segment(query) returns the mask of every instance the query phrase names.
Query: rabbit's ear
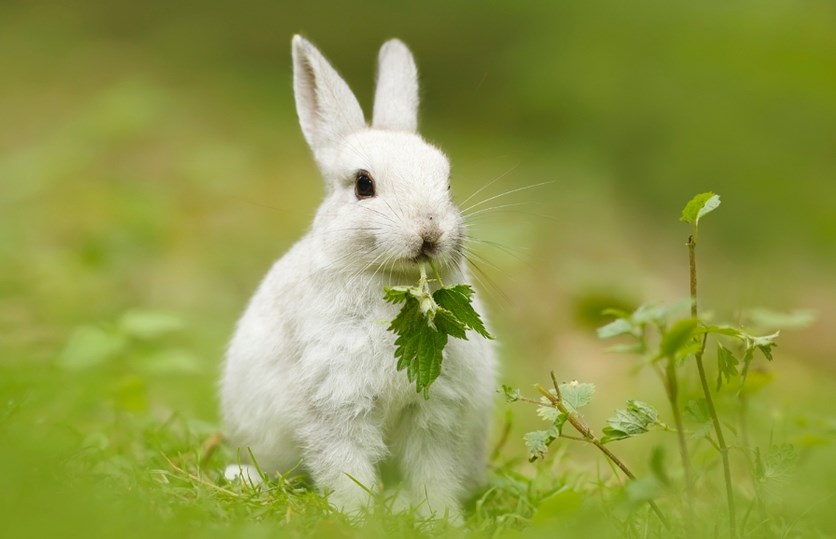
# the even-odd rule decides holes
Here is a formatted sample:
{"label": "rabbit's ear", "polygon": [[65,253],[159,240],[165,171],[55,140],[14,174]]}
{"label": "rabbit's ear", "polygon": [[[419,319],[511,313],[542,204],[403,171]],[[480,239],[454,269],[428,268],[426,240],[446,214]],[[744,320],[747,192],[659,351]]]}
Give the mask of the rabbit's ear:
{"label": "rabbit's ear", "polygon": [[304,136],[317,159],[321,158],[322,152],[344,137],[365,127],[364,115],[356,98],[345,82],[328,62],[314,45],[299,35],[295,35],[292,40],[292,52],[294,68],[294,91],[297,111]]}
{"label": "rabbit's ear", "polygon": [[415,132],[417,127],[418,91],[417,69],[412,54],[403,42],[396,39],[392,39],[383,44],[379,52],[377,81],[372,124],[375,128]]}

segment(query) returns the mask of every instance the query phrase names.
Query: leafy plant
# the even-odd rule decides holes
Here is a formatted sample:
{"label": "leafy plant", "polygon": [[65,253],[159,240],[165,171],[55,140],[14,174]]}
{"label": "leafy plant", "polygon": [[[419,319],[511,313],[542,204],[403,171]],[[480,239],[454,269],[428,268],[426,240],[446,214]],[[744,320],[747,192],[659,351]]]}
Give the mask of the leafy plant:
{"label": "leafy plant", "polygon": [[[428,279],[425,264],[421,263],[419,281],[415,286],[386,288],[384,298],[387,302],[403,305],[397,316],[393,319],[388,329],[397,335],[395,355],[398,370],[406,370],[409,381],[416,383],[416,390],[423,393],[425,399],[429,399],[429,387],[440,375],[444,349],[450,336],[467,340],[467,330],[472,330],[489,339],[493,338],[487,331],[479,315],[472,306],[473,289],[465,284],[445,287],[434,265],[430,262],[436,278]],[[431,281],[437,283],[438,287],[433,293],[430,286]]]}
{"label": "leafy plant", "polygon": [[[694,197],[682,211],[681,220],[692,225],[688,241],[690,288],[688,303],[665,306],[643,305],[631,312],[613,309],[604,312],[615,319],[597,330],[600,339],[627,338],[610,350],[634,354],[642,358],[642,365],[653,369],[664,387],[673,418],[673,428],[669,428],[655,408],[641,400],[628,400],[625,408],[616,411],[598,435],[586,425],[579,409],[593,401],[593,384],[575,382],[558,384],[552,372],[553,389],[548,391],[539,385],[534,386],[542,396],[538,401],[524,397],[519,390],[503,386],[507,402],[522,401],[538,404],[538,416],[550,423],[550,429],[525,434],[531,462],[545,458],[551,445],[561,438],[587,442],[595,446],[630,479],[636,482],[635,474],[609,449],[608,444],[637,436],[654,429],[675,432],[681,460],[680,473],[668,473],[663,469],[661,453],[655,452],[651,458],[651,470],[661,483],[669,484],[672,477],[681,477],[684,484],[682,499],[677,505],[685,533],[690,536],[699,524],[695,517],[697,483],[702,491],[713,464],[701,456],[701,469],[695,475],[690,454],[695,448],[706,454],[698,444],[707,444],[721,464],[725,498],[728,537],[740,536],[740,521],[737,507],[741,499],[748,498],[747,520],[755,507],[759,508],[764,519],[769,519],[763,510],[764,482],[775,477],[786,478],[796,454],[792,445],[770,445],[766,453],[748,441],[746,425],[747,374],[758,354],[771,362],[779,331],[758,336],[738,325],[710,323],[701,317],[698,308],[696,247],[701,220],[721,205],[719,195],[709,192]],[[680,392],[683,373],[696,367],[702,397],[683,404]],[[704,358],[709,338],[716,341],[717,380],[710,386]],[[730,452],[740,450],[748,473],[748,488],[739,488],[741,470],[734,470]],[[736,400],[729,417],[722,417],[716,402],[717,397]],[[646,500],[664,524],[667,520],[651,495]],[[578,437],[564,432],[567,422],[582,436]],[[690,307],[688,316],[682,317],[683,307]],[[685,422],[686,418],[698,426],[693,428]],[[733,427],[735,417],[739,419],[739,427]],[[770,319],[787,320],[785,315]]]}

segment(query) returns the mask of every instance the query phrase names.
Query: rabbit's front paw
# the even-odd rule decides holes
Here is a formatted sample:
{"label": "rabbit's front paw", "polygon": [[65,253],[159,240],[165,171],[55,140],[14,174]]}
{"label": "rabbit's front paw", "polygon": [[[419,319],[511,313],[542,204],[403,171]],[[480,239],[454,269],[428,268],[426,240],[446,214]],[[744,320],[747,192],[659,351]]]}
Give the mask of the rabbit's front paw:
{"label": "rabbit's front paw", "polygon": [[255,466],[244,464],[233,464],[227,466],[224,471],[224,476],[227,481],[234,482],[240,482],[244,485],[254,489],[266,490],[267,484],[264,479]]}

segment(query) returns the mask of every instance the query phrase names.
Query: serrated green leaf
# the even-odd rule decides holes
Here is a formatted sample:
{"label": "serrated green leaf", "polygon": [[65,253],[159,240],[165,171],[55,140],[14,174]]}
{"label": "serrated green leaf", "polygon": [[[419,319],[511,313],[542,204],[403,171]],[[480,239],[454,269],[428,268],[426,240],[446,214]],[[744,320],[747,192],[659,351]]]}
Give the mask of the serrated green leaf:
{"label": "serrated green leaf", "polygon": [[607,420],[607,425],[603,430],[604,435],[602,439],[604,443],[627,438],[647,432],[649,427],[653,425],[659,425],[658,414],[655,409],[646,403],[636,400],[628,400],[626,409],[617,409],[615,415]]}
{"label": "serrated green leaf", "polygon": [[590,383],[581,383],[577,381],[559,384],[562,402],[566,405],[569,411],[573,412],[578,410],[592,401],[595,391],[595,386]]}
{"label": "serrated green leaf", "polygon": [[547,454],[549,445],[558,437],[558,431],[554,428],[547,430],[535,431],[524,434],[525,445],[529,450],[529,462],[533,462],[539,459],[543,459]]}
{"label": "serrated green leaf", "polygon": [[665,331],[660,344],[660,357],[667,357],[673,359],[677,359],[686,355],[693,349],[684,350],[693,340],[698,323],[697,319],[689,318],[678,321]]}
{"label": "serrated green leaf", "polygon": [[759,337],[755,336],[751,337],[751,346],[758,349],[769,361],[773,361],[772,350],[778,344],[774,341],[779,335],[780,331],[773,334]]}
{"label": "serrated green leaf", "polygon": [[722,344],[718,343],[717,357],[718,365],[717,388],[718,392],[722,386],[723,378],[727,383],[738,374],[738,368],[739,360],[726,348]]}
{"label": "serrated green leaf", "polygon": [[426,319],[420,311],[419,307],[418,300],[413,297],[404,297],[404,305],[396,317],[392,320],[388,329],[400,335],[409,332],[412,327],[416,325],[427,325]]}
{"label": "serrated green leaf", "polygon": [[513,388],[507,385],[503,384],[501,388],[506,399],[506,402],[510,403],[519,400],[521,393],[519,388]]}
{"label": "serrated green leaf", "polygon": [[444,349],[450,336],[467,340],[466,330],[471,328],[487,338],[492,338],[487,332],[478,314],[471,305],[473,290],[467,285],[459,285],[447,288],[441,288],[431,295],[424,266],[417,287],[388,287],[384,289],[384,300],[393,304],[402,304],[401,310],[387,328],[398,336],[395,341],[395,355],[398,370],[406,370],[408,381],[416,383],[416,390],[423,393],[425,398],[429,398],[429,387],[440,375]]}
{"label": "serrated green leaf", "polygon": [[537,415],[546,421],[550,423],[554,423],[558,418],[560,411],[556,407],[549,405],[544,405],[537,408]]}
{"label": "serrated green leaf", "polygon": [[396,304],[404,302],[411,295],[409,291],[409,287],[384,287],[384,300],[390,303]]}
{"label": "serrated green leaf", "polygon": [[443,357],[442,353],[447,341],[447,334],[441,332],[430,326],[428,318],[421,311],[419,302],[414,296],[410,296],[405,299],[404,306],[395,319],[390,323],[389,330],[397,334],[395,355],[398,370],[406,370],[409,381],[416,383],[416,390],[423,393],[425,398],[429,397],[428,388],[440,374],[441,365]]}
{"label": "serrated green leaf", "polygon": [[440,288],[433,293],[433,298],[437,304],[450,312],[467,328],[475,331],[484,337],[489,339],[493,338],[486,329],[479,315],[472,306],[472,301],[473,289],[468,285],[461,284],[452,287]]}
{"label": "serrated green leaf", "polygon": [[780,331],[772,334],[764,336],[755,336],[743,334],[746,348],[745,348],[743,360],[743,367],[741,373],[741,385],[745,384],[751,363],[754,358],[754,352],[758,349],[769,361],[773,361],[772,350],[778,344],[774,341],[779,335]]}
{"label": "serrated green leaf", "polygon": [[467,340],[466,329],[465,325],[449,311],[443,308],[440,308],[435,311],[433,322],[439,332],[441,332],[459,339]]}
{"label": "serrated green leaf", "polygon": [[711,192],[707,192],[696,195],[688,202],[682,212],[680,219],[681,221],[690,223],[696,226],[698,225],[700,218],[714,210],[721,204],[719,196]]}

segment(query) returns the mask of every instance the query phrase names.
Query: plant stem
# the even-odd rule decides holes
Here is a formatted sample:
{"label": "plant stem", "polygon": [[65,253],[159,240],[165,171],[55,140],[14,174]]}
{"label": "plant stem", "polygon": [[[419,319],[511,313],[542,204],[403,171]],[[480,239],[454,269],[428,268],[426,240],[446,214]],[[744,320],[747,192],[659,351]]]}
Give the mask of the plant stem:
{"label": "plant stem", "polygon": [[678,403],[678,381],[676,375],[675,360],[668,357],[665,372],[665,386],[667,395],[671,406],[677,433],[678,444],[684,472],[687,498],[688,498],[687,509],[689,513],[693,505],[694,495],[692,474],[687,442],[682,417]]}
{"label": "plant stem", "polygon": [[[709,414],[712,420],[723,465],[729,518],[730,537],[737,537],[736,513],[728,450],[724,437],[721,425],[714,405],[703,362],[703,356],[706,344],[707,333],[703,337],[702,346],[695,356],[701,384]],[[694,319],[698,319],[697,288],[696,252],[696,231],[689,238],[688,242],[689,256],[691,307],[691,314]]]}
{"label": "plant stem", "polygon": [[428,262],[435,275],[436,278],[441,288],[445,288],[439,272],[435,264],[432,259],[431,257]]}
{"label": "plant stem", "polygon": [[[566,415],[568,421],[583,437],[587,441],[593,444],[630,479],[635,480],[636,478],[629,468],[598,439],[591,431],[587,425],[565,406],[560,395],[559,385],[556,380],[554,373],[551,371],[551,377],[555,388],[556,396],[538,384],[535,385],[535,389],[547,398],[558,410]],[[659,508],[653,500],[648,500],[649,505],[665,527],[668,528],[668,523],[665,517]]]}

